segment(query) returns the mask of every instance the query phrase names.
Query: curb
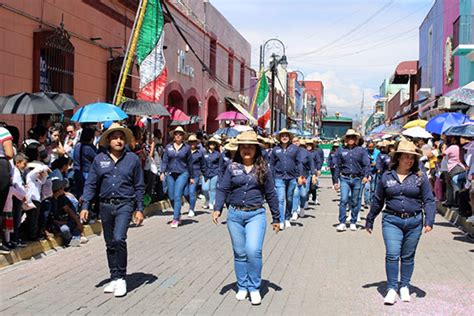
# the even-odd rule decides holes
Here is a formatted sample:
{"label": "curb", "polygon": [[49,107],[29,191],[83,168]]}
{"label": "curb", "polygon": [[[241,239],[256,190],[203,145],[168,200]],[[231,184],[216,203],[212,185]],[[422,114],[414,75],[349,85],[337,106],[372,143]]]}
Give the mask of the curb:
{"label": "curb", "polygon": [[462,216],[460,216],[458,212],[449,208],[442,206],[440,202],[437,202],[437,211],[447,220],[453,225],[459,228],[465,232],[471,235],[474,235],[474,225],[468,222],[466,218]]}

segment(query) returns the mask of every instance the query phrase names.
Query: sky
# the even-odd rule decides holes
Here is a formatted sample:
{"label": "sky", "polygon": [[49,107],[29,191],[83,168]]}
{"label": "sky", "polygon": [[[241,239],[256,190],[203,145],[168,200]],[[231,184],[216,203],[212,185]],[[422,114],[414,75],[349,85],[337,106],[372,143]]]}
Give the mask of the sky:
{"label": "sky", "polygon": [[[364,118],[373,111],[376,96],[384,79],[391,76],[399,62],[407,60],[418,60],[418,34],[420,26],[433,4],[434,0],[247,0],[209,0],[226,18],[252,45],[252,67],[258,70],[259,48],[267,39],[277,38],[285,44],[289,70],[299,70],[304,74],[305,80],[321,80],[325,88],[325,102],[329,115],[336,112],[358,119],[360,115],[360,105],[364,94]],[[271,42],[267,45],[266,56],[274,52],[281,52],[281,48]]]}

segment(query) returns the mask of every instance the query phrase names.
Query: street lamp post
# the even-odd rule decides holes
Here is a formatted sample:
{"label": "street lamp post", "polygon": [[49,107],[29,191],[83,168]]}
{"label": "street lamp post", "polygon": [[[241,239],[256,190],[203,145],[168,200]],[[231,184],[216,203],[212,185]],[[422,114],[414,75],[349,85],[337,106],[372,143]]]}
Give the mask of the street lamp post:
{"label": "street lamp post", "polygon": [[[274,113],[275,109],[274,110],[275,96],[275,79],[278,74],[278,65],[281,65],[283,69],[287,69],[286,68],[288,64],[285,52],[285,46],[281,40],[273,38],[266,41],[260,48],[260,69],[263,70],[265,63],[265,52],[267,44],[272,43],[277,43],[281,46],[282,50],[282,57],[274,53],[271,55],[272,59],[270,63],[271,77],[271,89],[272,91],[270,115],[270,134],[273,134],[274,130],[274,121],[275,117]],[[263,71],[261,75],[264,75]]]}
{"label": "street lamp post", "polygon": [[[299,70],[293,70],[292,72],[296,73],[298,75],[298,74],[302,76],[302,82],[303,94],[305,93],[304,88],[305,90],[305,77],[303,73]],[[305,110],[304,97],[303,100],[303,115],[302,128],[304,132],[304,127],[305,121],[304,123],[305,117]],[[288,118],[288,105],[287,107],[287,120]],[[296,81],[298,81],[298,76],[296,77]]]}

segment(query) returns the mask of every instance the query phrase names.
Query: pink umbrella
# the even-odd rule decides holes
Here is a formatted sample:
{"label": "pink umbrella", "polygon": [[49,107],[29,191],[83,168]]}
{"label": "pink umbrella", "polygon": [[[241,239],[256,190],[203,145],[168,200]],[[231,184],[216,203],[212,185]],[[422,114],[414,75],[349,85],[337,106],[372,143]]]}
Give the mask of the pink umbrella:
{"label": "pink umbrella", "polygon": [[247,120],[247,118],[243,115],[240,113],[233,111],[228,111],[226,112],[221,113],[217,116],[216,120]]}
{"label": "pink umbrella", "polygon": [[[191,117],[190,117],[181,110],[177,108],[166,105],[165,106],[170,114],[169,119],[173,121],[190,121],[191,119]],[[151,117],[155,119],[163,119],[164,117],[159,115],[155,115]]]}

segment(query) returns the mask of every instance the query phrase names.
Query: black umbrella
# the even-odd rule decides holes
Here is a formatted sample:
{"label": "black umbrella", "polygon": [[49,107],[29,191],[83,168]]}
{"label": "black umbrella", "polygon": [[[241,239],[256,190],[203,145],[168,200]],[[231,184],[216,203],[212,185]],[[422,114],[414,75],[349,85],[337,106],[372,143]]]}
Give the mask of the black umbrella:
{"label": "black umbrella", "polygon": [[121,103],[120,108],[126,113],[130,115],[136,115],[140,116],[151,115],[170,116],[170,114],[164,106],[159,103],[155,103],[146,101],[138,100],[129,100]]}
{"label": "black umbrella", "polygon": [[45,95],[51,99],[57,104],[65,111],[72,110],[76,108],[79,104],[71,95],[66,93],[46,92],[39,92],[34,94],[40,96],[44,94]]}
{"label": "black umbrella", "polygon": [[44,94],[22,93],[17,94],[4,97],[0,98],[0,114],[20,114],[24,115],[47,114],[51,114],[62,113],[63,109],[54,101],[48,97]]}

